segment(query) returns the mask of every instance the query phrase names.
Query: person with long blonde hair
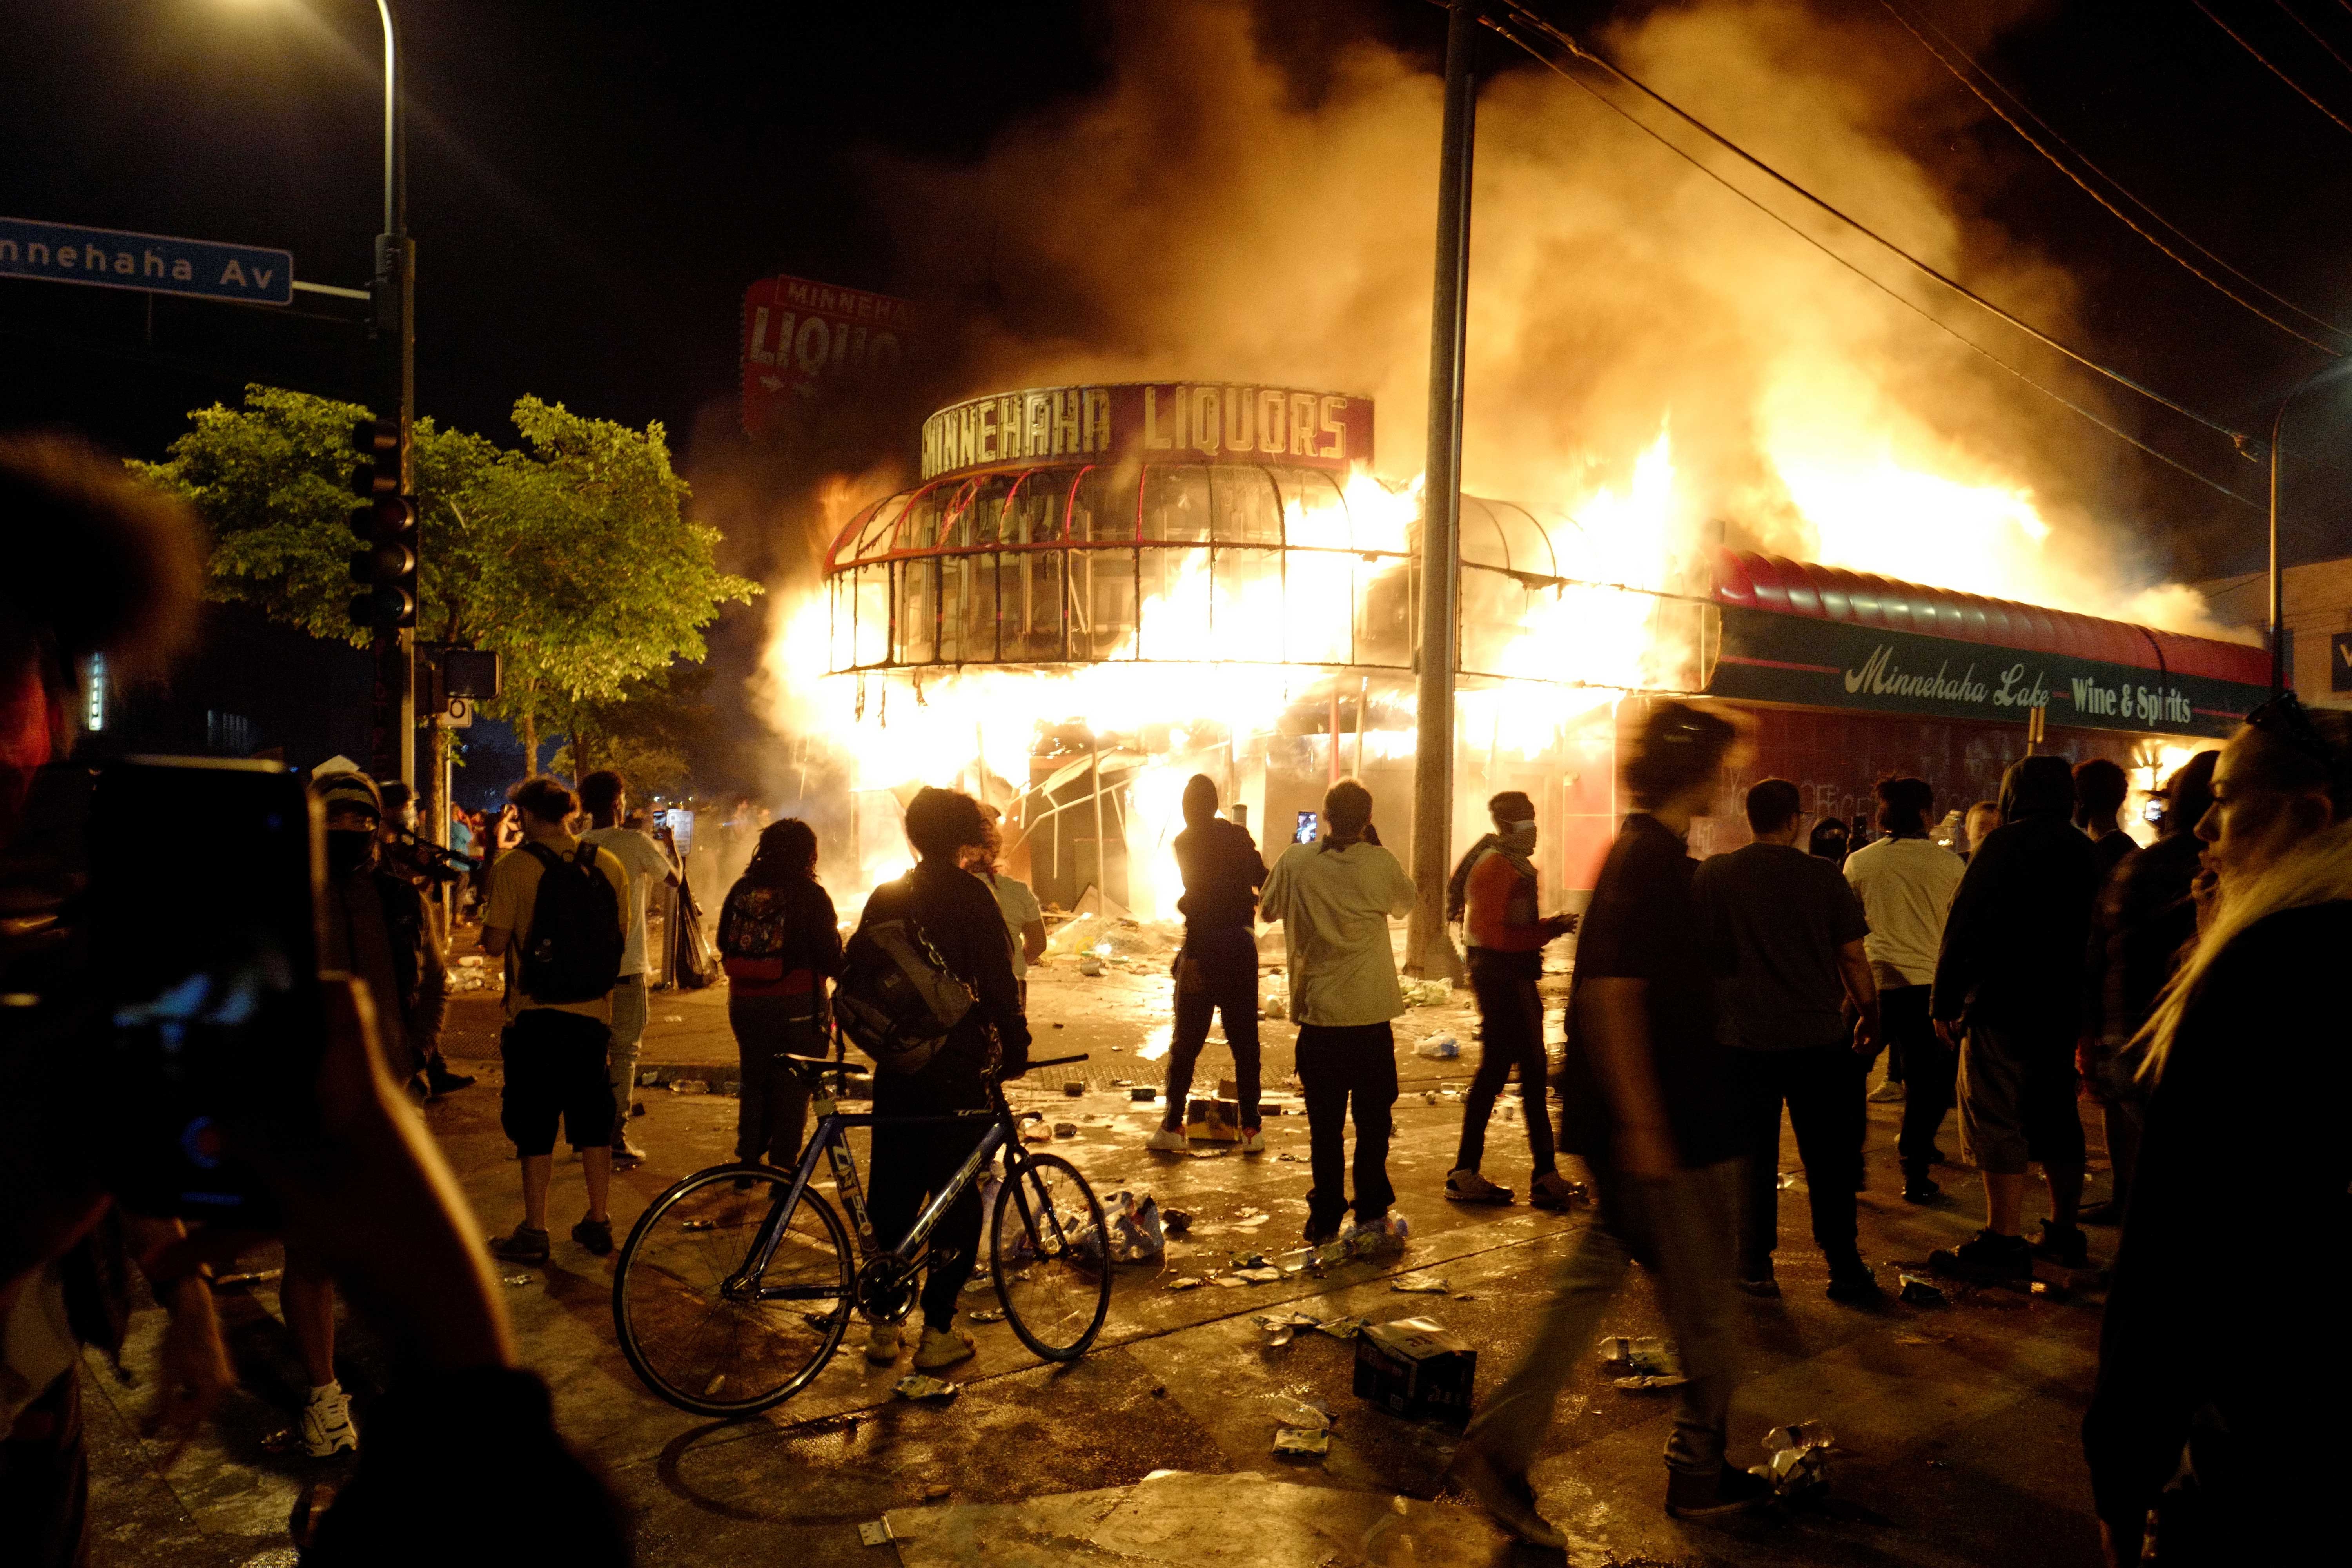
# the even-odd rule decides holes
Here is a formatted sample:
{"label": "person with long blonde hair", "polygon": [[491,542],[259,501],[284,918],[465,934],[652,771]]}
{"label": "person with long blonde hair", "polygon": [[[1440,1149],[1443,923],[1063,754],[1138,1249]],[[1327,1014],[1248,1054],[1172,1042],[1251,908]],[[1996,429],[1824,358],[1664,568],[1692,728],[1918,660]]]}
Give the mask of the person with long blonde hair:
{"label": "person with long blonde hair", "polygon": [[2333,1522],[2348,1364],[2336,1273],[2345,1254],[2352,1147],[2345,1130],[2347,1015],[2338,976],[2352,948],[2352,721],[2344,713],[2307,711],[2290,692],[2260,707],[2223,749],[2212,778],[2212,804],[2197,828],[2216,885],[2203,928],[2135,1042],[2149,1089],[2140,1152],[2103,1327],[2099,1371],[2084,1437],[2109,1562],[2137,1563],[2150,1528],[2164,1563],[2292,1562]]}

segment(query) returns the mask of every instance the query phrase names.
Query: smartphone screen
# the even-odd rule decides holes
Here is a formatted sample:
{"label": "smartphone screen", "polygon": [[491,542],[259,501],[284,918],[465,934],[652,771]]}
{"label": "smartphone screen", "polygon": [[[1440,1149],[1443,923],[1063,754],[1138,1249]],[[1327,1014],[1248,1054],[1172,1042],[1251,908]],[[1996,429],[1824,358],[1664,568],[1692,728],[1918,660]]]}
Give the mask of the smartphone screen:
{"label": "smartphone screen", "polygon": [[1293,842],[1297,844],[1307,844],[1315,842],[1318,838],[1319,824],[1319,814],[1315,811],[1298,811],[1297,815],[1297,823]]}
{"label": "smartphone screen", "polygon": [[134,758],[105,767],[95,784],[89,833],[92,953],[110,1019],[118,1077],[133,1137],[121,1194],[141,1212],[208,1217],[220,1224],[269,1226],[277,1217],[262,1182],[223,1153],[223,1123],[247,1121],[296,1144],[317,1136],[316,1079],[325,1035],[317,915],[321,843],[319,814],[300,779],[275,763],[224,759]]}

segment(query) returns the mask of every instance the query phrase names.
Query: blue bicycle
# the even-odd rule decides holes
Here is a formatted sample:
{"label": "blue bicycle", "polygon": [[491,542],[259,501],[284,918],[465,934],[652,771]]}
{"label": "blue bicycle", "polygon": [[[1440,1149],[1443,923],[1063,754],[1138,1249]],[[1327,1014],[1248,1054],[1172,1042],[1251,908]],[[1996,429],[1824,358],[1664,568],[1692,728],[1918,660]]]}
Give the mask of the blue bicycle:
{"label": "blue bicycle", "polygon": [[[695,1173],[666,1191],[641,1215],[618,1255],[614,1289],[614,1320],[623,1353],[649,1389],[676,1406],[708,1416],[743,1417],[774,1406],[807,1387],[824,1370],[856,1315],[875,1323],[902,1322],[916,1303],[929,1237],[949,1206],[1003,1153],[1003,1171],[989,1218],[987,1268],[1007,1323],[1027,1349],[1049,1362],[1075,1361],[1091,1345],[1106,1318],[1113,1282],[1104,1209],[1081,1173],[1064,1158],[1025,1149],[1020,1127],[1042,1116],[1011,1111],[996,1081],[989,1081],[990,1107],[946,1116],[898,1118],[840,1112],[835,1101],[850,1082],[868,1076],[838,1061],[782,1058],[809,1086],[817,1128],[795,1169],[730,1163]],[[853,1127],[967,1124],[982,1118],[990,1123],[969,1158],[895,1247],[878,1250],[847,1134]],[[827,1162],[856,1236],[815,1186],[820,1158]],[[1086,1059],[1077,1056],[1031,1064],[1042,1068]]]}

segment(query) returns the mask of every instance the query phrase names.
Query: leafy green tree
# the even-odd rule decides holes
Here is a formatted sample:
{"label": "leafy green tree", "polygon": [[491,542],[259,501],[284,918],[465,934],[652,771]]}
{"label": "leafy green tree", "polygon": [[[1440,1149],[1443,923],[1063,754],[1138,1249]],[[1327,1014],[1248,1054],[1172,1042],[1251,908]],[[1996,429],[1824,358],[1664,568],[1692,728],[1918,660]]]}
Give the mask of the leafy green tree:
{"label": "leafy green tree", "polygon": [[[706,653],[701,630],[729,600],[749,601],[759,585],[717,569],[718,531],[685,517],[688,488],[674,472],[661,424],[638,431],[525,396],[512,413],[525,449],[509,451],[480,437],[417,421],[415,457],[419,509],[420,637],[498,650],[503,656],[505,697],[488,710],[516,724],[535,771],[541,727],[559,728],[573,705],[624,703],[632,685]],[[210,527],[210,592],[218,599],[255,604],[274,619],[320,637],[363,645],[370,634],[349,624],[350,479],[360,460],[348,445],[352,423],[371,416],[362,406],[259,384],[247,386],[242,406],[198,409],[163,462],[131,464],[150,481],[189,500]]]}

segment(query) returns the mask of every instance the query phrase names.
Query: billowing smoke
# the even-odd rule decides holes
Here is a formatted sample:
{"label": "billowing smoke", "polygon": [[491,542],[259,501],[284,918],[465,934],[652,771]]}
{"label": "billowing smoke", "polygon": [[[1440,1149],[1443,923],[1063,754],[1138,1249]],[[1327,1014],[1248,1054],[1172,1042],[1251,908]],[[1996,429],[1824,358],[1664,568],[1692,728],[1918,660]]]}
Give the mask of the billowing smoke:
{"label": "billowing smoke", "polygon": [[[1733,542],[1982,592],[2200,629],[2193,595],[2137,595],[2156,579],[2109,505],[2126,491],[2113,443],[1769,219],[1591,99],[1490,37],[1477,132],[1465,486],[1568,513],[1601,486],[1621,487],[1662,427],[1670,431],[1683,507]],[[1381,470],[1410,477],[1422,467],[1440,86],[1425,63],[1362,40],[1286,50],[1248,5],[1209,0],[1115,8],[1114,71],[1103,92],[1015,126],[977,168],[891,167],[883,178],[910,273],[936,292],[973,300],[954,391],[1087,379],[1206,378],[1333,387],[1378,398]],[[1935,65],[1873,7],[1834,15],[1795,0],[1707,0],[1620,22],[1596,41],[1662,90],[1908,248],[2032,321],[2066,332],[2074,292],[2068,278],[1969,208],[1909,151],[1958,110]],[[1779,193],[1765,198],[1820,238],[2014,357],[2024,347]],[[2024,7],[1978,7],[1985,29]]]}

